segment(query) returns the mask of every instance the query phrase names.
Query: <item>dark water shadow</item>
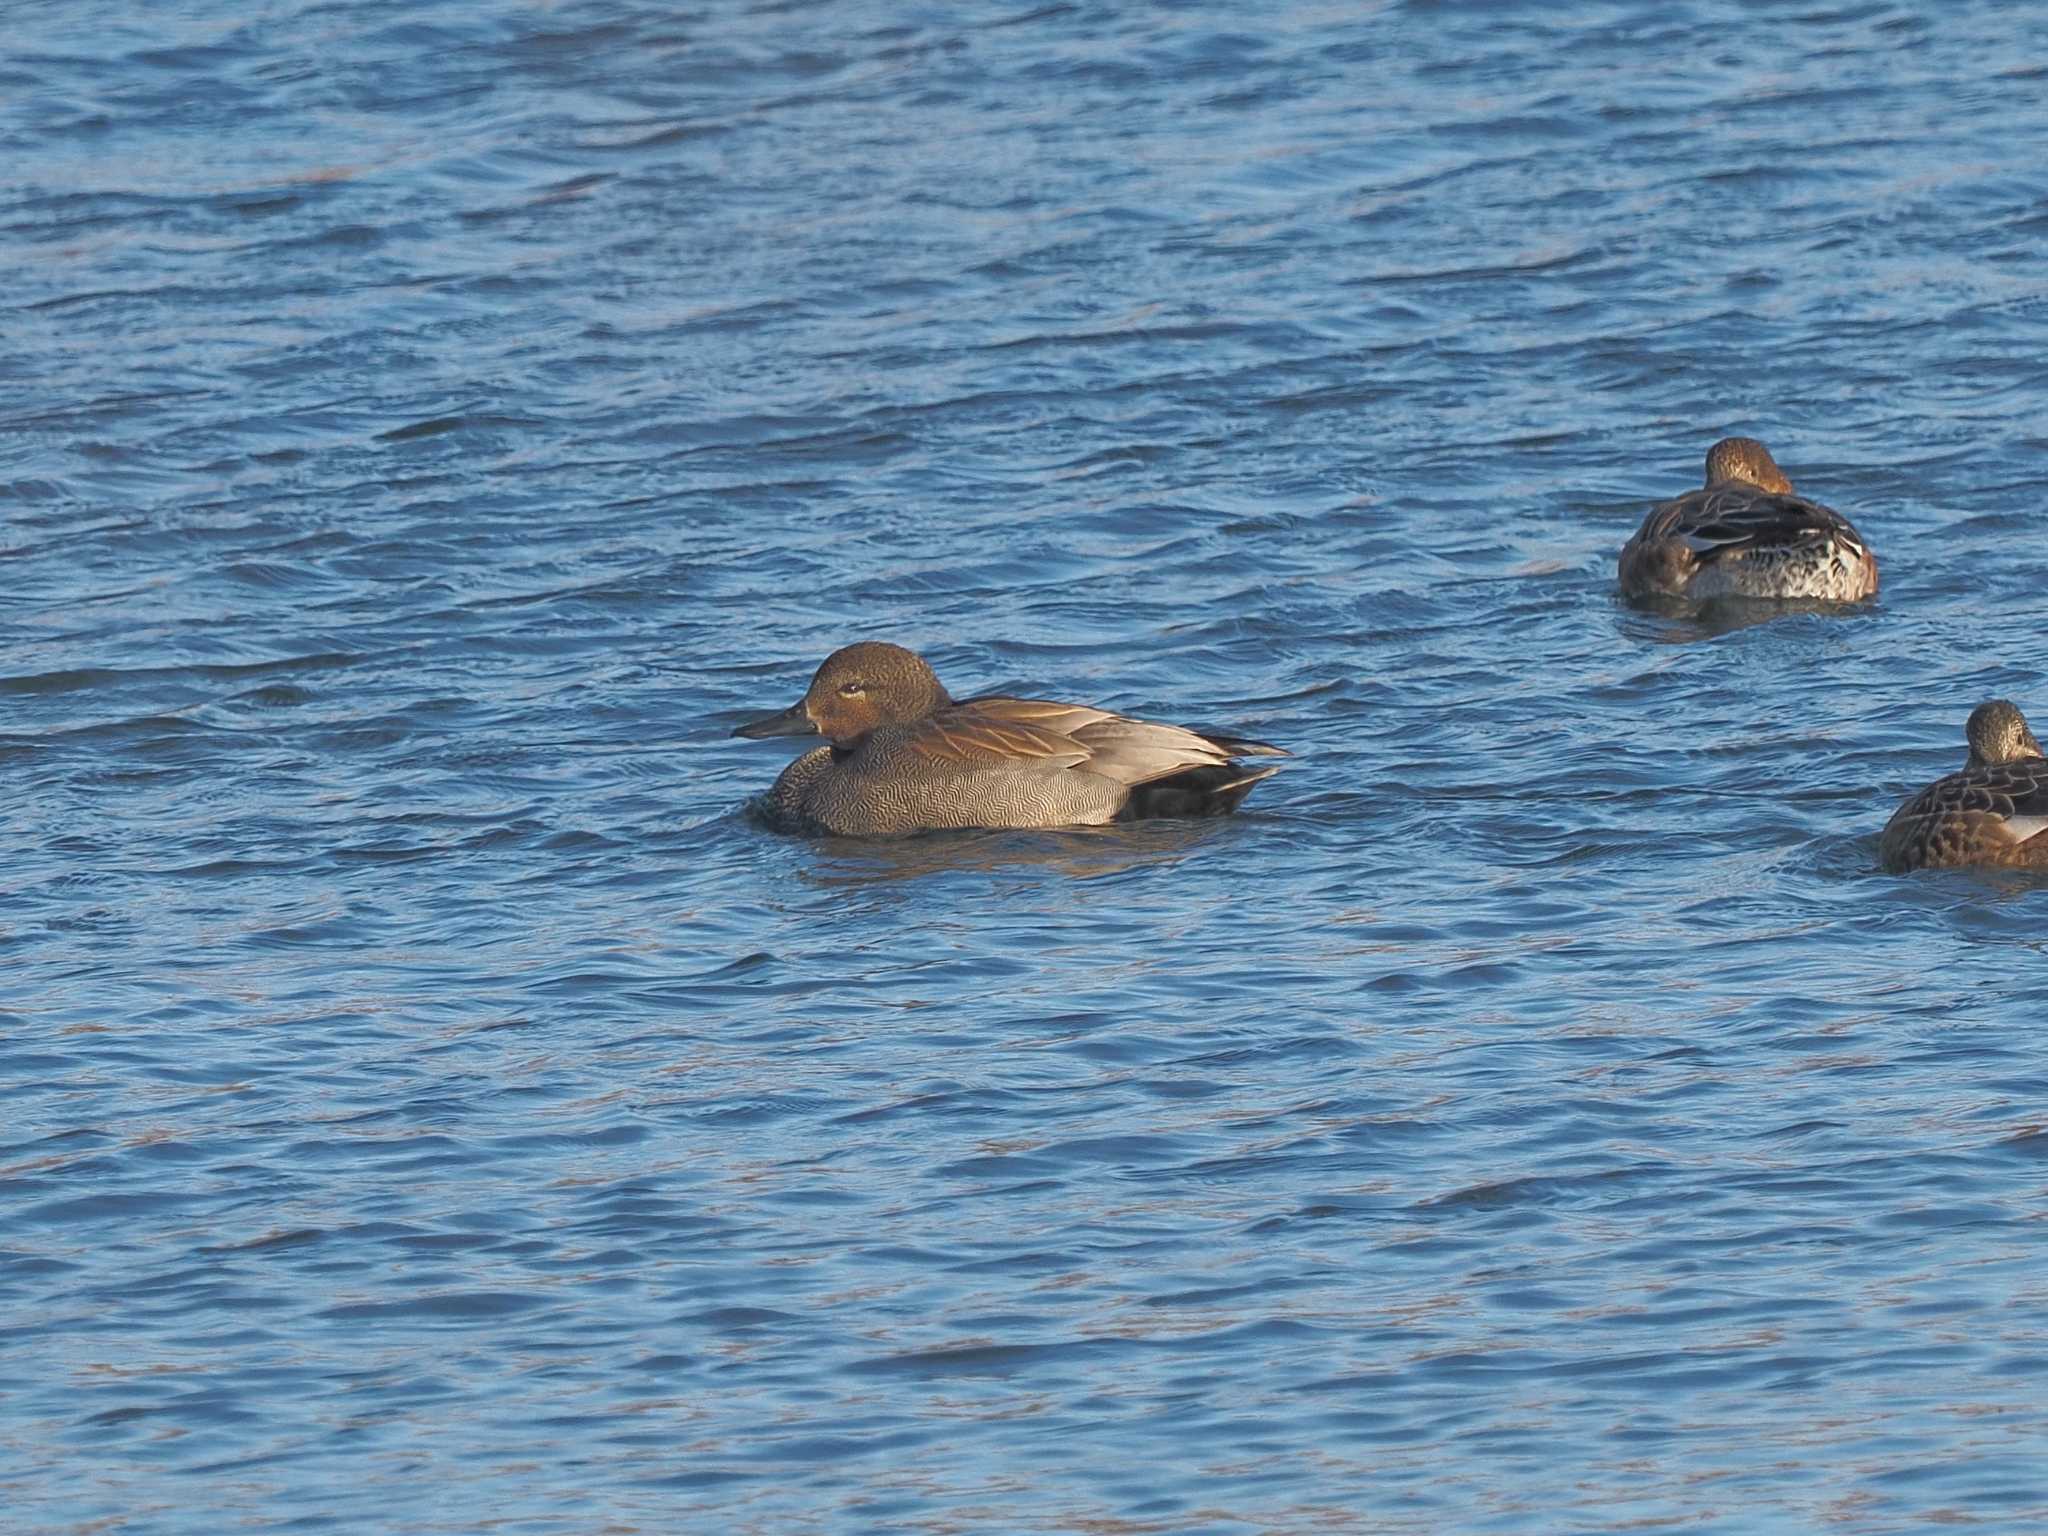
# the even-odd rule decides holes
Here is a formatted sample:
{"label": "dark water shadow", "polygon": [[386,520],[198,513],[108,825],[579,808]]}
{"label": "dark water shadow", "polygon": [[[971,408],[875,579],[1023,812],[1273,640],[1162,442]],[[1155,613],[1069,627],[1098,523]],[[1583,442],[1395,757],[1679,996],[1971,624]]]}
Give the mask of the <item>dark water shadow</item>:
{"label": "dark water shadow", "polygon": [[1732,596],[1701,600],[1662,596],[1634,599],[1615,594],[1619,633],[1624,637],[1652,644],[1681,645],[1711,640],[1778,619],[1811,614],[1846,618],[1878,613],[1876,598],[1847,603],[1815,599],[1762,599]]}
{"label": "dark water shadow", "polygon": [[1204,820],[1163,819],[1106,826],[1037,831],[946,831],[885,840],[826,836],[810,839],[820,856],[815,866],[798,874],[803,881],[823,887],[864,886],[917,880],[937,875],[1041,869],[1079,881],[1100,879],[1160,864],[1172,864],[1219,836],[1228,835],[1229,819]]}

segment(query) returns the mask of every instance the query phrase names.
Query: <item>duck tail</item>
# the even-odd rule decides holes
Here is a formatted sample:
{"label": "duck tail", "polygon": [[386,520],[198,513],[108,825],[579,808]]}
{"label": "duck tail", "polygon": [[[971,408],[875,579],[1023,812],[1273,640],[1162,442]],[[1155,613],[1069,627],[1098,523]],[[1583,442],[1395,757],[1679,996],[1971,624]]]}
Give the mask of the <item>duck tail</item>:
{"label": "duck tail", "polygon": [[1288,757],[1292,755],[1288,750],[1272,744],[1251,739],[1204,732],[1202,737],[1211,744],[1231,757]]}
{"label": "duck tail", "polygon": [[1225,815],[1235,811],[1256,784],[1280,771],[1278,764],[1240,772],[1234,764],[1215,764],[1196,768],[1133,788],[1118,819],[1161,817],[1201,817]]}

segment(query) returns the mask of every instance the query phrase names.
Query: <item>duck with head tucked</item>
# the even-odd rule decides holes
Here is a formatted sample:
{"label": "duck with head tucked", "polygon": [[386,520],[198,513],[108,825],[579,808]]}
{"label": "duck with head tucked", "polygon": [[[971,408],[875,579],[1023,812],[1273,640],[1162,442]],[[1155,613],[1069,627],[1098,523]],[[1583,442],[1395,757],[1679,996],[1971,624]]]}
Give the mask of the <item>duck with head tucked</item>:
{"label": "duck with head tucked", "polygon": [[1873,595],[1878,589],[1877,564],[1869,545],[1842,514],[1798,495],[1762,442],[1737,436],[1716,442],[1707,454],[1704,487],[1655,506],[1621,552],[1618,575],[1628,597],[1674,596],[1699,600],[1727,597],[1852,601]]}
{"label": "duck with head tucked", "polygon": [[769,819],[785,828],[859,836],[892,836],[939,829],[1036,828],[1099,824],[1142,817],[1218,815],[1234,810],[1254,785],[1278,771],[1277,766],[1247,768],[1238,758],[1287,756],[1278,746],[1126,717],[1081,705],[990,695],[955,702],[923,659],[892,643],[862,642],[837,650],[821,664],[803,698],[790,708],[737,727],[735,736],[823,735],[829,742],[799,757],[779,777],[762,804]]}
{"label": "duck with head tucked", "polygon": [[1905,802],[1892,817],[1881,836],[1881,860],[1886,871],[1898,873],[1920,868],[1980,865],[2048,869],[2048,761],[2019,709],[2010,701],[1997,698],[1977,706],[1965,725],[1969,752],[1964,768],[1935,782]]}

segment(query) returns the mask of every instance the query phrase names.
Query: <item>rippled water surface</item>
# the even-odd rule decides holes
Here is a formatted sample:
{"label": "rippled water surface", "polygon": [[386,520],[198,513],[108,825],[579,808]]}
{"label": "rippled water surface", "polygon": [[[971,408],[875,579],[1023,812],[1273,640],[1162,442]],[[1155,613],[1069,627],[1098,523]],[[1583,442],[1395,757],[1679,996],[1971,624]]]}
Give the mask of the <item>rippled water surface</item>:
{"label": "rippled water surface", "polygon": [[[1969,705],[1999,693],[2047,715],[2048,14],[2017,4],[705,5],[33,0],[10,7],[0,75],[0,775],[0,1495],[10,1532],[1111,1532],[2038,1529],[2048,1518],[2048,881],[1875,872],[1876,833],[1903,792],[1959,763]],[[1258,735],[1298,754],[1232,821],[869,843],[777,837],[742,814],[788,754],[727,732],[794,699],[825,652],[860,635],[921,649],[956,691],[1022,690]],[[1612,559],[1650,501],[1693,484],[1710,440],[1763,435],[1802,489],[1853,514],[1884,562],[1882,598],[1854,612],[1664,614],[1618,604]]]}

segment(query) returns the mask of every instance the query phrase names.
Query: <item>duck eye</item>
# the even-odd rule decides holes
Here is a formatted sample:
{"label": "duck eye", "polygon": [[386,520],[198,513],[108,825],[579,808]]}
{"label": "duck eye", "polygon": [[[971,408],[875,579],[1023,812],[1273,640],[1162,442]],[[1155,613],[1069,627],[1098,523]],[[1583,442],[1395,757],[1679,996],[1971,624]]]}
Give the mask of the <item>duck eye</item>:
{"label": "duck eye", "polygon": [[849,697],[864,695],[865,687],[863,682],[856,680],[842,684],[838,690],[841,695]]}

